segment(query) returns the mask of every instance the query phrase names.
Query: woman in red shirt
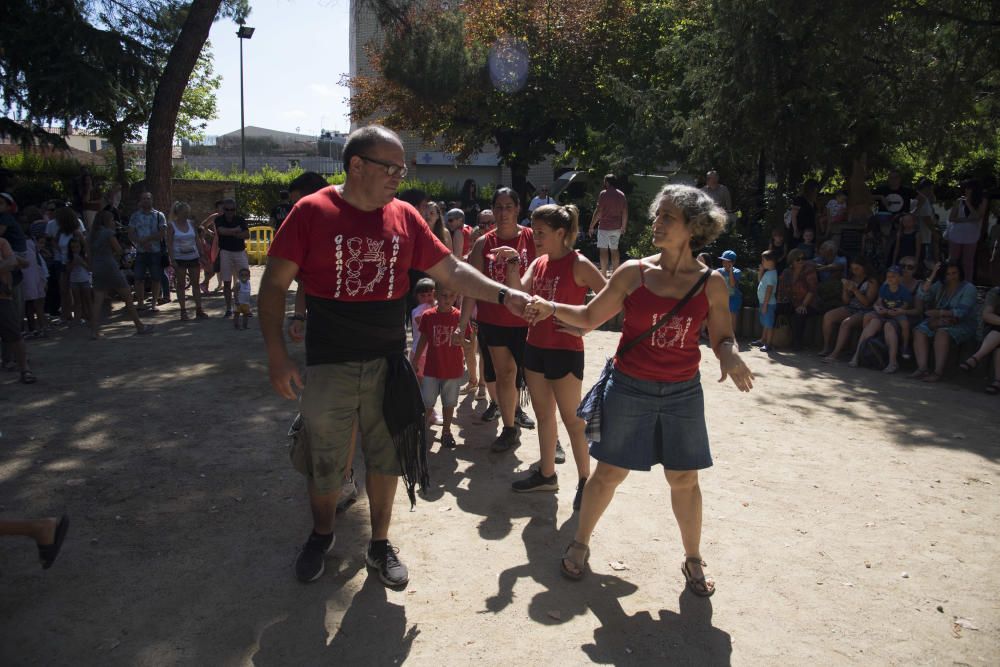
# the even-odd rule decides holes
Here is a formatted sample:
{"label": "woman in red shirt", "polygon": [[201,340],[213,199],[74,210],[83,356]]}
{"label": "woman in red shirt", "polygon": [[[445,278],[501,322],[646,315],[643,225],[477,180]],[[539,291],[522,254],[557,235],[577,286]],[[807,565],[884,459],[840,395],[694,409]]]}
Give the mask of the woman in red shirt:
{"label": "woman in red shirt", "polygon": [[[577,492],[573,503],[574,511],[579,509],[584,486],[590,472],[590,462],[584,430],[585,422],[575,414],[580,401],[584,366],[584,348],[580,330],[563,325],[554,319],[546,319],[529,327],[524,356],[525,377],[539,429],[540,466],[527,477],[511,484],[515,492],[557,491],[559,487],[555,467],[557,439],[556,406],[569,435],[578,474]],[[521,277],[515,263],[508,264],[507,285],[545,299],[576,305],[584,304],[588,289],[600,293],[606,282],[601,272],[588,260],[573,249],[579,229],[578,209],[574,206],[562,206],[549,204],[537,208],[532,214],[531,225],[537,257]],[[497,250],[505,258],[514,256],[514,249]]]}
{"label": "woman in red shirt", "polygon": [[[518,407],[520,369],[523,365],[524,346],[529,324],[522,318],[512,314],[501,304],[463,299],[462,316],[456,334],[464,332],[471,318],[473,306],[477,306],[476,318],[481,347],[485,351],[483,379],[488,383],[495,382],[497,403],[491,403],[482,418],[492,422],[498,409],[503,423],[503,429],[490,448],[495,452],[505,452],[519,444],[519,424],[531,429],[535,426]],[[509,188],[498,188],[491,203],[497,226],[476,240],[467,260],[477,270],[503,284],[506,280],[512,267],[521,276],[535,258],[535,249],[532,230],[518,225],[519,201],[517,193]]]}
{"label": "woman in red shirt", "polygon": [[600,293],[586,306],[557,303],[535,297],[525,316],[533,323],[552,315],[571,325],[591,330],[624,309],[622,344],[641,337],[642,341],[627,352],[616,355],[613,373],[605,388],[600,442],[592,443],[590,453],[599,463],[585,487],[576,536],[565,552],[560,566],[567,577],[580,579],[587,569],[590,536],[618,487],[631,470],[648,470],[656,463],[663,465],[685,552],[682,570],[691,593],[707,597],[715,592],[714,582],[705,577],[700,550],[702,504],[697,470],[712,466],[699,372],[700,354],[698,339],[701,322],[707,318],[712,349],[720,361],[722,382],[730,375],[740,392],[751,390],[753,375],[738,355],[728,306],[729,294],[724,277],[712,273],[703,286],[665,325],[649,334],[644,333],[670,311],[698,282],[707,268],[695,259],[694,252],[714,240],[726,226],[726,214],[704,193],[687,185],[666,185],[650,205],[653,243],[660,254],[623,264]]}

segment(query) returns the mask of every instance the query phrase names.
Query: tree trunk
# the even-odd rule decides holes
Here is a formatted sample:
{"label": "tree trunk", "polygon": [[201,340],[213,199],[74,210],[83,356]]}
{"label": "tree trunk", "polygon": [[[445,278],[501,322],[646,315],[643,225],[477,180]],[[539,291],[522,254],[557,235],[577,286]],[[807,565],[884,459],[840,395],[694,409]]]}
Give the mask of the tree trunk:
{"label": "tree trunk", "polygon": [[765,220],[767,211],[766,192],[766,181],[767,175],[765,150],[761,149],[759,153],[756,168],[755,187],[754,210],[752,214],[748,217],[748,225],[750,238],[756,243],[758,240],[757,235],[758,227],[758,223]]}
{"label": "tree trunk", "polygon": [[153,194],[154,205],[162,209],[171,203],[172,147],[177,117],[183,93],[207,39],[212,24],[221,5],[221,0],[193,0],[177,41],[171,50],[165,67],[156,89],[148,128],[146,154],[146,188]]}
{"label": "tree trunk", "polygon": [[519,161],[515,161],[508,164],[511,171],[511,187],[519,196],[521,204],[519,214],[518,221],[523,220],[526,215],[528,205],[530,201],[527,197],[527,176],[529,171],[530,165]]}
{"label": "tree trunk", "polygon": [[115,155],[116,179],[121,187],[123,195],[128,192],[128,185],[126,173],[124,151],[123,147],[124,143],[120,138],[116,137],[112,139]]}

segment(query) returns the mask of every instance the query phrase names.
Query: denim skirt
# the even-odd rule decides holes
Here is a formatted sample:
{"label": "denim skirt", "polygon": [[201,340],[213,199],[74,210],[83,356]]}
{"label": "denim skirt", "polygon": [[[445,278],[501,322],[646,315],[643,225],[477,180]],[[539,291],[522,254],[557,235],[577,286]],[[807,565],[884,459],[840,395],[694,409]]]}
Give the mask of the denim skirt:
{"label": "denim skirt", "polygon": [[703,469],[713,466],[704,415],[704,401],[699,372],[690,380],[679,382],[656,382],[634,378],[614,369],[605,389],[600,442],[590,444],[590,454],[599,461],[630,470],[650,470],[654,464],[661,464],[665,469],[682,471]]}

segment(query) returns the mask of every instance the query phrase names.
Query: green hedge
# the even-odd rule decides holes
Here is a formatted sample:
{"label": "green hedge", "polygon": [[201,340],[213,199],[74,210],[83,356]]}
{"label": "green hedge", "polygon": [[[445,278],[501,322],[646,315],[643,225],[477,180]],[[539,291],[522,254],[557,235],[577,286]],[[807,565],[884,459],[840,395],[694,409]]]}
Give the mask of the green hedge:
{"label": "green hedge", "polygon": [[112,180],[113,176],[110,167],[84,165],[73,159],[39,155],[32,153],[20,153],[15,155],[0,156],[0,167],[11,171],[15,177],[11,192],[20,207],[39,205],[50,199],[71,199],[74,181],[80,177],[81,171],[85,168],[91,173],[98,184]]}
{"label": "green hedge", "polygon": [[[256,218],[268,218],[273,207],[280,201],[280,190],[286,190],[291,182],[305,171],[300,168],[287,171],[281,171],[268,167],[254,173],[245,173],[237,172],[226,174],[217,170],[194,170],[180,166],[175,168],[173,174],[175,178],[191,180],[227,181],[235,184],[237,205],[246,215]],[[431,199],[447,203],[459,199],[459,191],[452,186],[436,181],[421,181],[414,178],[402,181],[399,187],[400,192],[410,189],[420,189],[427,193]],[[492,192],[491,187],[485,186],[479,191],[482,199],[480,203],[483,208],[488,207]],[[344,182],[345,174],[339,173],[326,178],[330,184],[340,184]]]}

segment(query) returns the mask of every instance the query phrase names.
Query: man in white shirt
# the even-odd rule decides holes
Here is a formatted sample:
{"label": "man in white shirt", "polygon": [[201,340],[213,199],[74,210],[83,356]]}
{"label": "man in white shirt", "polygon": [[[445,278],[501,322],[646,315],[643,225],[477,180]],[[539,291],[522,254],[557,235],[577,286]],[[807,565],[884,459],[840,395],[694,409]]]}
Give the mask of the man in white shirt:
{"label": "man in white shirt", "polygon": [[540,206],[548,204],[557,204],[556,200],[549,196],[549,187],[545,185],[540,186],[538,194],[532,199],[528,207],[529,215],[535,211]]}

